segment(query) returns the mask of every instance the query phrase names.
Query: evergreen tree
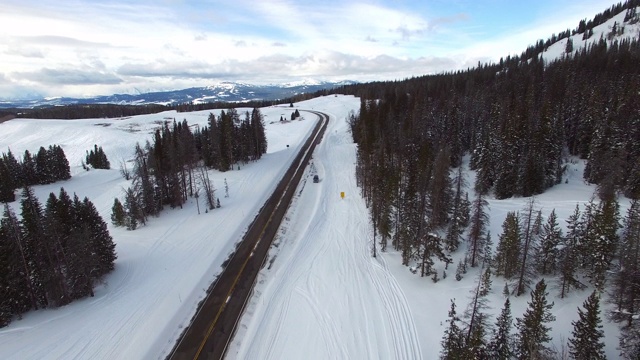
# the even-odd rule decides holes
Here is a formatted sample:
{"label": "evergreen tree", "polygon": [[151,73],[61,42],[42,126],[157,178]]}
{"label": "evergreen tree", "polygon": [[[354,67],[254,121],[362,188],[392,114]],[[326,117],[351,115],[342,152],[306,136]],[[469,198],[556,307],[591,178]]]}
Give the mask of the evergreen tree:
{"label": "evergreen tree", "polygon": [[110,169],[110,163],[107,158],[104,152],[102,146],[98,147],[97,144],[94,144],[94,149],[87,152],[85,159],[85,164],[90,165],[95,169]]}
{"label": "evergreen tree", "polygon": [[35,168],[36,180],[37,184],[47,184],[52,183],[56,181],[55,173],[53,168],[54,160],[50,155],[52,154],[43,147],[40,148],[35,157]]}
{"label": "evergreen tree", "polygon": [[54,174],[54,181],[61,180],[67,180],[71,178],[70,169],[69,163],[67,159],[63,149],[58,145],[54,145],[49,148],[50,157],[52,160],[52,170]]}
{"label": "evergreen tree", "polygon": [[637,360],[640,356],[640,328],[636,322],[631,325],[622,327],[621,334],[619,340],[620,358],[628,360]]}
{"label": "evergreen tree", "polygon": [[24,243],[21,233],[21,227],[15,214],[9,206],[5,203],[2,220],[0,218],[0,290],[0,327],[8,325],[14,315],[20,316],[27,311],[38,306],[35,295],[31,285],[31,275],[30,260],[25,250]]}
{"label": "evergreen tree", "polygon": [[484,254],[482,252],[484,248],[484,236],[486,227],[489,220],[489,216],[486,210],[488,203],[480,194],[478,194],[472,205],[470,222],[469,239],[469,251],[468,249],[471,267],[476,267],[480,261],[484,258]]}
{"label": "evergreen tree", "polygon": [[455,300],[451,299],[451,307],[448,313],[448,321],[447,319],[448,326],[444,333],[442,341],[442,349],[440,353],[440,359],[453,360],[462,359],[465,351],[464,335],[459,325],[460,321],[459,317],[457,316],[456,309]]}
{"label": "evergreen tree", "polygon": [[560,288],[560,297],[563,298],[569,293],[571,289],[580,289],[585,287],[577,278],[578,261],[578,249],[582,236],[583,231],[580,219],[580,213],[579,206],[576,205],[575,211],[567,220],[567,227],[568,231],[566,236],[562,238],[562,245],[560,248],[558,256],[560,265],[559,268],[558,287]]}
{"label": "evergreen tree", "polygon": [[70,292],[67,280],[68,271],[68,267],[65,248],[64,248],[67,241],[67,234],[64,221],[65,212],[69,210],[63,208],[64,204],[56,197],[54,193],[50,193],[49,197],[45,205],[43,222],[44,230],[47,235],[46,243],[48,255],[51,263],[51,268],[54,272],[53,277],[57,283],[56,292],[52,306],[61,306],[71,302]]}
{"label": "evergreen tree", "polygon": [[127,230],[135,230],[138,226],[139,220],[144,217],[141,207],[139,203],[138,197],[135,193],[132,188],[128,188],[125,192],[125,199],[124,206],[126,213],[125,223]]}
{"label": "evergreen tree", "polygon": [[499,237],[495,258],[493,262],[496,275],[505,277],[507,279],[511,279],[516,276],[520,259],[521,235],[518,213],[514,212],[509,212],[506,217],[502,225],[502,233]]}
{"label": "evergreen tree", "polygon": [[22,221],[21,219],[22,238],[24,239],[26,258],[29,258],[29,266],[31,270],[31,275],[32,289],[35,295],[36,300],[39,306],[46,307],[50,305],[49,301],[57,299],[55,288],[57,279],[53,278],[54,273],[52,260],[50,256],[43,220],[43,211],[40,203],[34,193],[32,188],[26,187],[22,191],[21,210]]}
{"label": "evergreen tree", "polygon": [[479,294],[482,298],[483,297],[487,296],[491,290],[492,283],[491,276],[491,267],[487,266],[482,276],[482,281]]}
{"label": "evergreen tree", "polygon": [[594,216],[590,234],[586,237],[587,241],[586,247],[589,251],[587,255],[589,268],[588,275],[593,285],[599,289],[603,289],[606,278],[606,274],[617,249],[619,238],[617,234],[619,226],[619,206],[616,200],[610,200],[601,202]]}
{"label": "evergreen tree", "polygon": [[462,166],[459,166],[453,181],[454,187],[454,195],[451,213],[451,220],[445,239],[446,249],[451,252],[456,251],[460,244],[462,235],[469,222],[469,213],[470,203],[468,199],[468,195],[465,191],[463,198],[463,189],[466,185],[466,184],[462,170]]}
{"label": "evergreen tree", "polygon": [[516,338],[515,354],[519,360],[544,358],[550,355],[552,351],[543,344],[551,340],[549,335],[550,327],[545,325],[555,320],[555,316],[552,315],[550,311],[554,303],[547,304],[547,298],[546,285],[543,278],[537,284],[531,295],[531,300],[527,309],[523,315],[523,317],[516,320],[516,327],[518,331]]}
{"label": "evergreen tree", "polygon": [[488,308],[486,296],[488,293],[488,289],[484,287],[486,286],[485,273],[480,272],[475,288],[471,290],[471,300],[465,312],[464,317],[467,322],[465,340],[467,355],[470,358],[486,358],[487,346],[487,342],[485,336],[489,325],[486,310]]}
{"label": "evergreen tree", "polygon": [[513,342],[511,338],[511,330],[513,326],[510,304],[510,299],[507,297],[503,308],[500,314],[496,320],[496,322],[488,348],[489,358],[499,360],[510,360],[513,355]]}
{"label": "evergreen tree", "polygon": [[558,263],[558,248],[562,241],[562,232],[557,221],[557,216],[554,209],[553,209],[541,230],[540,243],[538,247],[535,261],[537,270],[543,275],[551,274],[555,273]]}
{"label": "evergreen tree", "polygon": [[640,312],[638,308],[637,299],[640,298],[640,201],[633,200],[627,212],[624,222],[622,236],[618,254],[619,263],[614,276],[612,286],[612,296],[613,300],[616,305],[616,310],[613,314],[615,319],[622,320],[626,320],[627,326],[631,324],[632,318]]}
{"label": "evergreen tree", "polygon": [[0,202],[8,203],[15,201],[15,181],[11,175],[10,171],[4,160],[0,158]]}
{"label": "evergreen tree", "polygon": [[23,156],[23,160],[21,165],[22,171],[22,186],[31,186],[37,184],[38,182],[36,171],[36,166],[35,161],[29,151],[25,149],[25,152]]}
{"label": "evergreen tree", "polygon": [[23,178],[22,167],[11,151],[10,148],[6,154],[2,153],[2,158],[5,166],[6,166],[9,173],[8,178],[12,181],[11,185],[14,190],[20,188],[24,186]]}
{"label": "evergreen tree", "polygon": [[266,153],[268,144],[265,132],[264,123],[264,119],[259,109],[257,108],[252,109],[251,118],[252,142],[254,144],[253,149],[253,159],[255,160],[260,159],[262,155]]}
{"label": "evergreen tree", "polygon": [[569,54],[573,52],[573,42],[571,38],[568,38],[565,47],[565,53]]}
{"label": "evergreen tree", "polygon": [[533,261],[535,247],[537,247],[538,239],[540,235],[542,218],[539,210],[534,220],[534,209],[535,199],[531,198],[524,212],[525,216],[523,219],[523,239],[522,250],[520,255],[520,259],[518,280],[515,291],[516,296],[520,296],[525,292],[535,275],[536,275]]}
{"label": "evergreen tree", "polygon": [[86,220],[87,227],[89,231],[89,235],[88,240],[92,255],[96,258],[95,263],[95,269],[92,269],[91,273],[94,278],[98,279],[114,269],[114,262],[117,257],[115,250],[115,245],[112,238],[109,233],[106,224],[91,201],[86,196],[82,202],[82,208],[83,216]]}
{"label": "evergreen tree", "polygon": [[569,340],[569,350],[571,355],[576,359],[606,359],[604,352],[604,344],[602,340],[604,337],[600,317],[599,297],[595,290],[583,304],[584,310],[578,308],[579,320],[571,322],[574,327],[572,332],[572,336]]}
{"label": "evergreen tree", "polygon": [[122,204],[119,200],[118,198],[114,198],[114,203],[112,207],[112,212],[111,217],[112,223],[113,225],[118,227],[123,226],[125,226],[126,222],[126,212]]}

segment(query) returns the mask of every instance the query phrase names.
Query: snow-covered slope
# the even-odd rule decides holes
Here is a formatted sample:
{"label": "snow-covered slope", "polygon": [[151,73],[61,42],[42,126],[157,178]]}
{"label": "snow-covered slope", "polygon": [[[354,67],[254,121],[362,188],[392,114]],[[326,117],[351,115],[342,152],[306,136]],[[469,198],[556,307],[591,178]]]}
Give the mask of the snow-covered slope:
{"label": "snow-covered slope", "polygon": [[[460,282],[455,280],[455,265],[447,270],[449,276],[436,283],[412,273],[409,268],[402,265],[401,254],[388,247],[388,251],[371,258],[372,232],[368,213],[354,179],[356,155],[346,124],[349,108],[358,109],[358,102],[344,103],[349,98],[340,98],[322,109],[331,114],[333,122],[322,143],[315,152],[313,165],[308,171],[307,181],[302,184],[270,255],[269,266],[261,271],[256,288],[228,353],[228,359],[438,359],[451,298],[456,300],[459,314],[463,313],[479,275],[478,269],[471,269]],[[593,196],[595,188],[582,182],[584,161],[574,161],[567,164],[568,170],[562,183],[536,198],[536,205],[546,217],[554,208],[562,228],[577,204],[584,204]],[[571,335],[571,321],[577,319],[577,309],[590,294],[592,289],[574,292],[564,299],[559,298],[555,279],[548,278],[548,301],[556,303],[552,310],[557,319],[552,324],[552,348],[559,350]],[[529,198],[513,198],[505,200],[490,199],[490,229],[495,245],[507,212],[524,210]],[[493,322],[500,311],[505,299],[502,294],[504,279],[494,277],[489,306]],[[607,357],[617,359],[618,325],[606,321],[603,316]],[[513,318],[522,316],[531,298],[528,294],[511,300]],[[474,184],[475,173],[468,170],[467,157],[464,165],[468,183]],[[453,255],[454,265],[465,253],[464,247]],[[621,199],[621,214],[630,206],[627,199]],[[322,180],[316,185],[310,180],[316,172]],[[440,275],[445,270],[444,264],[438,264]],[[340,192],[345,192],[345,199],[340,198]]]}
{"label": "snow-covered slope", "polygon": [[[227,356],[232,359],[437,359],[450,299],[455,298],[461,313],[479,272],[473,269],[458,283],[450,267],[448,277],[434,284],[430,278],[420,278],[401,265],[400,255],[391,249],[374,259],[370,255],[372,241],[368,213],[354,180],[355,148],[348,131],[347,116],[360,107],[358,99],[348,96],[328,96],[295,104],[297,108],[324,111],[331,115],[331,124],[300,187],[265,268],[259,276],[256,289]],[[269,153],[260,161],[227,173],[211,172],[223,208],[199,216],[192,200],[181,210],[167,210],[139,230],[130,232],[109,226],[117,246],[116,269],[97,290],[95,295],[60,308],[31,312],[0,330],[0,359],[164,359],[188,321],[203,293],[264,199],[268,196],[314,122],[315,115],[302,112],[304,120],[285,123],[275,121],[292,113],[288,106],[261,109],[266,116]],[[35,188],[40,199],[61,187],[93,200],[103,217],[108,220],[114,196],[120,196],[126,183],[116,170],[84,172],[79,166],[85,150],[101,144],[114,166],[121,159],[129,159],[135,142],[149,140],[151,130],[164,120],[187,118],[190,124],[205,125],[208,112],[181,113],[169,112],[121,119],[55,120],[13,120],[0,124],[0,150],[10,146],[16,154],[54,143],[62,145],[72,165],[72,180]],[[555,207],[562,225],[577,203],[587,202],[595,189],[582,181],[583,162],[571,163],[565,181],[536,198],[545,216]],[[557,320],[552,325],[553,344],[558,350],[570,335],[571,323],[590,290],[578,291],[561,300],[550,278],[549,297]],[[503,200],[490,199],[490,229],[495,242],[507,212],[523,209],[528,197]],[[606,351],[609,358],[617,358],[618,328],[605,320]],[[498,313],[504,301],[501,292],[504,282],[494,277],[490,303],[492,313]],[[513,317],[521,316],[531,296],[512,298]],[[224,197],[224,178],[228,180],[230,197]],[[467,170],[467,179],[472,185],[475,174]],[[453,256],[455,261],[465,253],[463,248]],[[317,173],[321,182],[313,183],[310,178]],[[629,206],[623,198],[621,213]]]}
{"label": "snow-covered slope", "polygon": [[[351,138],[346,120],[347,111],[359,107],[359,102],[349,98],[340,98],[322,109],[331,115],[330,125],[322,142],[314,154],[314,161],[300,187],[299,194],[287,217],[288,221],[281,230],[278,248],[282,249],[271,263],[271,268],[263,273],[247,318],[243,320],[237,338],[241,344],[230,349],[229,358],[254,359],[423,359],[413,315],[402,290],[394,277],[388,270],[384,258],[371,258],[367,209],[356,185],[354,167],[356,156],[356,147]],[[310,181],[316,172],[321,180],[318,184]],[[341,198],[340,193],[345,191],[345,199]]]}
{"label": "snow-covered slope", "polygon": [[272,100],[288,98],[298,94],[307,93],[312,93],[317,91],[355,83],[351,81],[331,82],[319,81],[311,79],[307,79],[298,82],[283,84],[258,85],[238,82],[222,82],[204,87],[196,87],[174,90],[145,92],[143,93],[136,90],[129,93],[82,98],[54,97],[41,98],[36,96],[32,96],[26,99],[0,99],[0,108],[31,108],[43,106],[56,106],[76,104],[110,104],[131,105],[152,104],[173,105],[192,102],[196,104],[211,102],[242,102],[254,100]]}
{"label": "snow-covered slope", "polygon": [[[626,12],[625,10],[610,19],[604,23],[593,28],[593,34],[590,38],[583,40],[583,34],[577,34],[561,40],[551,45],[547,50],[542,53],[542,57],[545,61],[550,62],[563,56],[569,55],[565,52],[567,43],[570,39],[573,44],[573,48],[572,55],[580,51],[584,48],[598,42],[601,38],[605,39],[609,43],[629,38],[638,39],[640,35],[640,21],[633,24],[624,21]],[[610,35],[615,24],[618,28],[623,27],[624,29],[621,34],[617,34],[613,36]],[[640,7],[637,9],[640,14]]]}
{"label": "snow-covered slope", "polygon": [[[108,225],[118,254],[114,270],[96,290],[96,297],[83,299],[60,308],[29,312],[0,331],[0,359],[152,359],[165,357],[195,311],[197,303],[205,296],[205,290],[220,271],[223,262],[240,239],[248,224],[274,188],[316,122],[316,116],[302,112],[304,120],[284,123],[277,121],[282,115],[289,116],[292,110],[287,107],[264,108],[269,151],[260,161],[243,166],[240,171],[210,172],[223,208],[198,215],[195,201],[191,198],[182,210],[164,210],[159,217],[150,219],[148,225],[131,232]],[[72,166],[71,180],[34,188],[43,204],[50,191],[58,194],[60,187],[81,197],[88,196],[96,206],[103,218],[109,222],[114,196],[122,197],[123,189],[130,184],[119,175],[118,162],[132,158],[135,143],[151,139],[152,130],[167,120],[186,118],[192,126],[202,126],[206,123],[209,112],[180,113],[166,112],[161,114],[138,116],[124,119],[48,120],[16,119],[0,124],[0,149],[5,152],[8,146],[17,156],[26,150],[35,151],[42,145],[61,144]],[[85,151],[92,148],[94,144],[102,145],[115,169],[84,171],[80,166]],[[229,188],[229,198],[225,197],[225,178]],[[12,204],[19,214],[17,201]]]}

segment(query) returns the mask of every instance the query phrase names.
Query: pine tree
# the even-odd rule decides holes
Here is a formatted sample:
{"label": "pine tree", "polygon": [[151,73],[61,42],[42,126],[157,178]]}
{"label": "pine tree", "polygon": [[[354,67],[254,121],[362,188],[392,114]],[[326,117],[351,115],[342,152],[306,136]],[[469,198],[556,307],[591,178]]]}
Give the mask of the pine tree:
{"label": "pine tree", "polygon": [[481,359],[486,357],[487,343],[485,337],[486,332],[489,325],[486,310],[488,308],[486,296],[489,290],[485,288],[486,282],[485,273],[480,272],[475,288],[471,290],[471,300],[463,316],[467,322],[465,340],[467,355],[468,357]]}
{"label": "pine tree", "polygon": [[91,273],[94,278],[98,279],[114,269],[114,262],[117,257],[113,240],[108,231],[107,225],[104,221],[91,201],[86,196],[82,203],[82,209],[87,226],[89,231],[89,235],[88,239],[93,256],[95,256],[95,269],[92,269]]}
{"label": "pine tree", "polygon": [[600,317],[599,297],[595,290],[583,304],[584,310],[578,308],[579,320],[571,322],[574,327],[572,332],[572,336],[569,340],[569,350],[571,355],[576,359],[594,359],[592,360],[606,359],[604,352],[604,344],[602,340],[604,337]]}
{"label": "pine tree", "polygon": [[64,204],[51,192],[45,206],[43,222],[44,230],[47,235],[46,244],[49,257],[51,264],[51,268],[54,272],[53,277],[56,282],[54,301],[53,306],[61,306],[71,302],[70,292],[67,280],[67,272],[68,266],[64,246],[67,240],[64,220],[65,210],[63,208]]}
{"label": "pine tree", "polygon": [[36,165],[34,160],[31,154],[27,149],[23,156],[23,160],[21,165],[22,173],[22,186],[30,186],[34,185],[38,183],[36,172]]}
{"label": "pine tree", "polygon": [[15,188],[16,190],[15,182],[5,161],[0,157],[0,202],[8,203],[15,201]]}
{"label": "pine tree", "polygon": [[61,146],[53,145],[49,150],[52,161],[52,171],[54,175],[54,181],[61,180],[67,180],[71,178],[69,162]]}
{"label": "pine tree", "polygon": [[3,216],[0,220],[0,288],[3,290],[0,293],[0,312],[2,313],[0,321],[0,327],[7,325],[11,320],[14,315],[20,316],[27,311],[38,306],[35,295],[30,281],[31,275],[30,260],[25,252],[24,243],[21,233],[21,227],[16,215],[6,203],[4,209]]}
{"label": "pine tree", "polygon": [[440,353],[440,359],[455,360],[462,359],[465,351],[464,335],[459,325],[460,321],[459,317],[457,316],[456,309],[455,300],[451,299],[451,307],[448,313],[448,328],[445,330],[441,344],[442,344],[442,349]]}
{"label": "pine tree", "polygon": [[496,253],[493,263],[496,275],[505,277],[507,279],[511,279],[516,276],[520,259],[521,235],[518,213],[514,212],[509,212],[506,217],[502,225],[502,233],[499,237]]}
{"label": "pine tree", "polygon": [[540,234],[542,218],[539,210],[535,219],[533,218],[534,214],[534,209],[535,199],[531,198],[524,212],[525,216],[523,219],[523,241],[520,259],[518,280],[515,291],[516,296],[520,296],[525,292],[535,275],[535,271],[533,261],[534,251],[537,246],[538,239]]}
{"label": "pine tree", "polygon": [[124,207],[126,211],[126,218],[125,222],[127,230],[134,230],[137,228],[139,220],[143,217],[143,213],[139,203],[138,197],[135,193],[132,188],[128,188],[125,192],[125,200]]}
{"label": "pine tree", "polygon": [[569,293],[571,289],[579,289],[584,288],[584,284],[579,281],[577,276],[578,262],[578,247],[581,240],[583,231],[580,219],[580,213],[579,206],[576,205],[575,211],[567,220],[567,227],[568,231],[566,236],[562,238],[562,245],[558,255],[560,267],[559,268],[558,286],[560,289],[560,297],[563,298]]}
{"label": "pine tree", "polygon": [[481,195],[477,195],[472,205],[472,212],[470,220],[469,241],[470,245],[468,250],[471,267],[476,267],[481,262],[484,257],[483,251],[484,247],[484,236],[486,227],[489,220],[489,216],[486,210],[488,203]]}
{"label": "pine tree", "polygon": [[551,350],[544,345],[546,343],[551,340],[549,335],[550,327],[545,325],[555,320],[555,316],[552,315],[550,311],[554,303],[547,304],[547,298],[546,285],[543,278],[537,284],[531,295],[531,300],[527,309],[523,315],[523,317],[516,320],[516,327],[518,331],[516,338],[515,354],[518,359],[536,359],[550,356]]}
{"label": "pine tree", "polygon": [[540,238],[540,243],[537,250],[536,259],[536,267],[541,274],[544,275],[555,273],[558,263],[558,248],[561,243],[563,235],[561,230],[557,221],[557,216],[554,208],[548,218],[546,223],[543,225]]}
{"label": "pine tree", "polygon": [[111,220],[113,225],[118,227],[123,226],[125,226],[126,220],[126,212],[122,204],[119,200],[118,198],[114,198],[114,203],[112,207],[112,209]]}
{"label": "pine tree", "polygon": [[45,149],[45,148],[41,146],[35,157],[35,168],[36,180],[38,184],[47,184],[52,183],[56,181],[55,173],[53,168],[54,160],[50,155],[52,154]]}
{"label": "pine tree", "polygon": [[50,303],[51,300],[57,299],[55,290],[56,280],[53,276],[54,274],[53,265],[48,246],[47,239],[43,222],[43,211],[40,203],[34,193],[32,188],[26,187],[22,191],[21,210],[22,221],[21,219],[22,238],[24,239],[26,259],[29,259],[29,264],[32,287],[38,305],[45,307],[56,304]]}
{"label": "pine tree", "polygon": [[613,315],[617,320],[626,320],[627,325],[631,324],[632,318],[640,312],[638,308],[637,299],[640,298],[640,201],[633,200],[628,210],[624,220],[623,229],[620,247],[618,253],[619,264],[613,279],[612,296],[614,302],[617,308]]}
{"label": "pine tree", "polygon": [[11,151],[10,148],[5,155],[3,152],[2,157],[3,161],[9,172],[9,177],[12,181],[12,185],[14,190],[20,188],[24,186],[23,178],[22,167]]}
{"label": "pine tree", "polygon": [[589,261],[588,275],[592,284],[599,289],[603,289],[606,279],[606,275],[618,246],[619,238],[617,234],[619,226],[619,204],[614,200],[602,201],[594,216],[593,223],[586,247],[589,249],[588,257]]}
{"label": "pine tree", "polygon": [[107,158],[104,152],[102,146],[98,147],[97,144],[94,144],[94,149],[86,152],[85,163],[92,166],[95,169],[110,169],[110,163]]}
{"label": "pine tree", "polygon": [[508,297],[505,301],[504,306],[500,314],[496,320],[496,322],[488,348],[488,352],[489,358],[499,360],[510,360],[513,355],[513,342],[511,338],[511,330],[513,326],[510,304],[510,300]]}
{"label": "pine tree", "polygon": [[461,236],[468,224],[469,220],[469,210],[470,204],[468,199],[468,195],[465,191],[463,198],[463,188],[467,185],[462,172],[462,166],[459,166],[453,181],[454,187],[455,188],[454,193],[453,204],[451,212],[451,220],[445,239],[446,249],[451,252],[456,251],[460,244],[461,240]]}
{"label": "pine tree", "polygon": [[483,297],[487,296],[491,290],[492,283],[491,276],[491,267],[487,266],[482,276],[482,282],[479,295]]}

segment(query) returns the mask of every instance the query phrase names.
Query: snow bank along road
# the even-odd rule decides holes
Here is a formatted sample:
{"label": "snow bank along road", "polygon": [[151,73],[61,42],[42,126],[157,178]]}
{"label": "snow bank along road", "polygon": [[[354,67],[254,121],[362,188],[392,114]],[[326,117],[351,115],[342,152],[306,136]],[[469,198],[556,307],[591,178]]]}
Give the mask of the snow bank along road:
{"label": "snow bank along road", "polygon": [[[411,311],[406,298],[396,279],[389,273],[384,257],[372,258],[371,253],[371,232],[364,200],[360,197],[355,178],[356,146],[351,138],[347,121],[348,111],[355,106],[340,97],[321,109],[332,117],[326,135],[314,154],[313,167],[300,186],[277,239],[278,247],[271,250],[270,268],[261,270],[252,298],[238,327],[238,331],[225,357],[232,359],[424,359]],[[314,169],[321,179],[318,184],[310,182]],[[341,199],[340,192],[345,192],[345,198]],[[430,353],[439,350],[427,349]]]}
{"label": "snow bank along road", "polygon": [[274,192],[267,201],[249,227],[242,241],[228,262],[223,272],[211,286],[208,296],[202,303],[189,326],[170,355],[170,359],[217,359],[223,357],[228,343],[253,287],[257,275],[263,263],[269,248],[285,214],[315,147],[321,140],[328,124],[329,116],[318,112],[311,112],[320,118],[317,125],[288,170]]}

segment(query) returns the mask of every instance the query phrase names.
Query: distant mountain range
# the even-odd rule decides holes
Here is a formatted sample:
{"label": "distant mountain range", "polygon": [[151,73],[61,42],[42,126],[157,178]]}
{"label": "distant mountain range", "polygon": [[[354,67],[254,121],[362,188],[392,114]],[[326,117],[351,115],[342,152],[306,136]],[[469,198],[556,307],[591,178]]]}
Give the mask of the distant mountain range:
{"label": "distant mountain range", "polygon": [[312,81],[277,85],[256,85],[233,82],[223,82],[215,85],[204,87],[196,87],[178,90],[152,92],[137,94],[117,94],[82,98],[62,97],[29,99],[25,100],[0,100],[0,108],[33,108],[45,106],[58,106],[76,104],[117,104],[128,105],[157,104],[170,105],[193,102],[193,104],[219,101],[228,102],[240,102],[254,100],[273,100],[285,98],[304,93],[311,93],[321,90],[329,89],[344,85],[348,85],[358,83],[353,81],[330,82]]}

